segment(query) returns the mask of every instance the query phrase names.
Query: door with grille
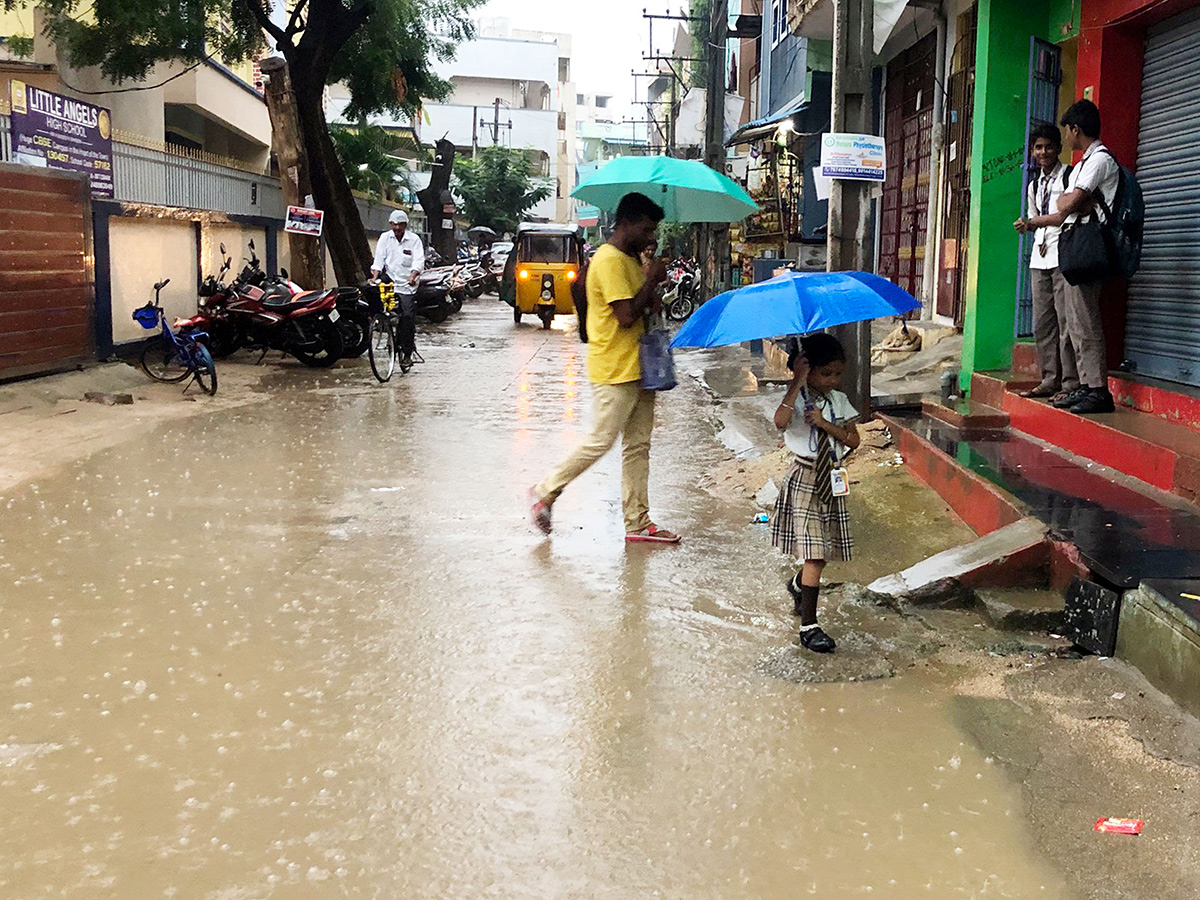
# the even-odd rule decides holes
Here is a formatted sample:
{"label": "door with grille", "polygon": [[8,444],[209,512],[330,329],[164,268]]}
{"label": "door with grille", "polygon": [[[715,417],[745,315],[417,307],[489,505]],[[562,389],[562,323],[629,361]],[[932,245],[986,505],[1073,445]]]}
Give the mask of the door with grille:
{"label": "door with grille", "polygon": [[928,213],[936,38],[932,33],[901,54],[888,65],[884,131],[887,159],[887,170],[880,206],[880,252],[878,272],[919,298],[922,292]]}

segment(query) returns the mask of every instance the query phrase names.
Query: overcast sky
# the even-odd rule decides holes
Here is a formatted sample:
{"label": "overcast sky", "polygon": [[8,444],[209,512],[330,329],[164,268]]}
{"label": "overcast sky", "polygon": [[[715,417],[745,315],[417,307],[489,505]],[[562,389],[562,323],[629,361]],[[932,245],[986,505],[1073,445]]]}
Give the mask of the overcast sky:
{"label": "overcast sky", "polygon": [[[610,93],[616,98],[618,120],[623,117],[644,118],[644,108],[632,106],[634,87],[631,71],[649,71],[650,65],[641,58],[649,49],[649,22],[643,18],[643,9],[656,13],[666,13],[666,0],[604,0],[588,2],[581,0],[489,0],[474,13],[478,17],[506,17],[514,29],[542,30],[572,34],[573,76],[579,93]],[[676,22],[655,21],[654,26],[656,52],[669,52]],[[639,79],[637,99],[645,99],[646,79]],[[670,6],[677,13],[687,0],[674,0]]]}

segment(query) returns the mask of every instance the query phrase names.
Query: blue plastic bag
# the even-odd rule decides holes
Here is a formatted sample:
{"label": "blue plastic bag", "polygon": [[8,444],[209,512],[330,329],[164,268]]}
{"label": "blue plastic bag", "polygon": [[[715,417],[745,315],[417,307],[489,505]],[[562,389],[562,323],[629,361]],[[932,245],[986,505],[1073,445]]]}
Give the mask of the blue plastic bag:
{"label": "blue plastic bag", "polygon": [[677,384],[671,346],[671,334],[664,328],[656,328],[649,331],[640,338],[639,354],[641,367],[641,376],[640,385],[643,390],[664,391],[673,389]]}

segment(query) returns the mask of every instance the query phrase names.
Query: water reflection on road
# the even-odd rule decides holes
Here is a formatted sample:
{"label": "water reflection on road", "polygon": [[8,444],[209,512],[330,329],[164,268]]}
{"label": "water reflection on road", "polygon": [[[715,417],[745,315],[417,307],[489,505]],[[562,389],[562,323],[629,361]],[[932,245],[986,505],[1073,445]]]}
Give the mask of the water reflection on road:
{"label": "water reflection on road", "polygon": [[617,459],[608,458],[563,495],[550,542],[524,525],[523,492],[575,440],[588,418],[584,349],[569,332],[512,326],[507,307],[483,300],[423,342],[427,364],[381,388],[363,365],[321,373],[292,369],[269,379],[272,402],[183,421],[0,498],[0,745],[0,896],[18,898],[569,898],[1000,897],[1066,897],[1026,838],[1018,789],[966,743],[949,722],[946,685],[928,673],[863,684],[799,686],[759,675],[756,662],[793,638],[774,557],[746,509],[714,501],[695,482],[718,458],[705,395],[689,387],[663,399],[655,442],[652,494],[660,521],[687,534],[683,547],[626,550],[621,540]]}

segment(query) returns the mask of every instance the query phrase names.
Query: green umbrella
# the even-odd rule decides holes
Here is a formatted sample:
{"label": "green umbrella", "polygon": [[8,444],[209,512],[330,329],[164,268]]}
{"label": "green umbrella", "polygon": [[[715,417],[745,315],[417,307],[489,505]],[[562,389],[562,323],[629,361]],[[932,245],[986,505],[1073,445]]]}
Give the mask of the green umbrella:
{"label": "green umbrella", "polygon": [[729,178],[698,161],[677,159],[661,156],[628,156],[613,159],[584,181],[572,192],[572,196],[610,212],[614,212],[621,198],[631,192],[643,193],[665,210],[667,222],[736,222],[757,211],[758,207],[745,191]]}

